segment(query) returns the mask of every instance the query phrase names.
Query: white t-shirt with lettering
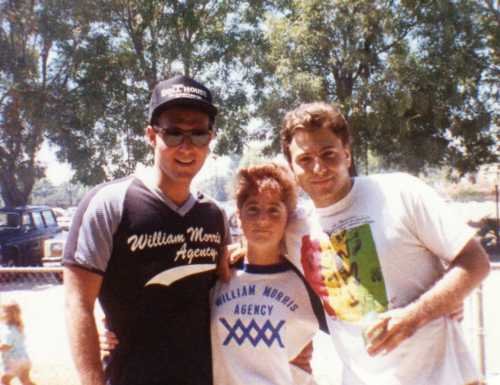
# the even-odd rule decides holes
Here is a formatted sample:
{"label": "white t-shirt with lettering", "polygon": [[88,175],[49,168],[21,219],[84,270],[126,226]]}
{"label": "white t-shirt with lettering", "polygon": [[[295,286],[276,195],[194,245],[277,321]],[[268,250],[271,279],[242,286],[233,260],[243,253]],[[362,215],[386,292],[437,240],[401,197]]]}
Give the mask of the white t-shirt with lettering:
{"label": "white t-shirt with lettering", "polygon": [[438,195],[435,191],[418,179],[402,173],[356,177],[353,188],[344,199],[328,207],[300,213],[290,224],[287,230],[287,250],[292,262],[303,271],[311,257],[320,258],[321,274],[326,290],[322,295],[323,306],[329,315],[327,319],[333,342],[343,362],[343,385],[465,385],[479,379],[471,354],[467,349],[459,323],[446,317],[439,318],[424,326],[392,352],[374,357],[367,355],[362,333],[371,318],[382,312],[407,305],[429,289],[443,274],[448,266],[474,234],[474,230],[466,225]]}
{"label": "white t-shirt with lettering", "polygon": [[301,369],[290,363],[312,339],[315,334],[320,328],[326,330],[324,313],[319,298],[306,285],[302,277],[287,263],[266,266],[246,265],[242,270],[236,270],[228,284],[218,281],[212,292],[211,301],[211,331],[214,381],[214,385],[246,385],[250,384],[263,385],[315,385],[313,377]]}

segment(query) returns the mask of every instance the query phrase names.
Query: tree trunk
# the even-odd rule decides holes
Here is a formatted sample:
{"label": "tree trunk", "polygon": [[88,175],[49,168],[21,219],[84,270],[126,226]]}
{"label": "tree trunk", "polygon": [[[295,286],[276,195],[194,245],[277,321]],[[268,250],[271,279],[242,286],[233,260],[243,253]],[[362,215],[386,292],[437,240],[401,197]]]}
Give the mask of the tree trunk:
{"label": "tree trunk", "polygon": [[6,207],[13,207],[27,205],[29,196],[30,195],[33,184],[27,184],[32,186],[28,189],[26,185],[22,192],[22,190],[18,188],[14,171],[12,170],[7,170],[3,169],[0,178],[0,183],[1,195],[3,200]]}

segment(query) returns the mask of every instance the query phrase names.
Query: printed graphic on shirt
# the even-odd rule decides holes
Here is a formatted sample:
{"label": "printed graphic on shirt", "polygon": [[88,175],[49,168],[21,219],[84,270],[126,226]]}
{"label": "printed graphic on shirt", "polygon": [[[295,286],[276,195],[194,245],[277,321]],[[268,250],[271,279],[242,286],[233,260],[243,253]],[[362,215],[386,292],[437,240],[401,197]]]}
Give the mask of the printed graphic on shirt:
{"label": "printed graphic on shirt", "polygon": [[223,327],[223,346],[234,344],[239,346],[250,344],[254,347],[264,345],[270,348],[274,346],[285,348],[282,332],[286,324],[287,314],[295,312],[300,308],[291,295],[271,285],[260,286],[253,284],[240,286],[223,292],[215,298],[215,307],[228,306],[232,309],[223,311],[228,317],[218,317],[218,321]]}
{"label": "printed graphic on shirt", "polygon": [[385,285],[378,256],[369,224],[364,224],[359,226],[329,234],[329,240],[320,242],[307,236],[303,236],[301,250],[301,260],[306,278],[322,300],[326,311],[331,315],[348,322],[358,322],[368,313],[386,311],[388,304]]}
{"label": "printed graphic on shirt", "polygon": [[188,242],[211,243],[221,244],[222,238],[220,233],[206,233],[202,227],[190,227],[186,230],[186,234],[180,233],[174,234],[170,234],[161,231],[157,231],[152,234],[135,234],[129,237],[127,241],[131,252],[141,251],[145,249],[149,249],[172,245],[181,245],[175,255],[174,261],[180,260],[187,261],[190,265],[195,259],[204,258],[211,258],[214,262],[218,253],[217,249],[212,247],[198,248],[188,248]]}
{"label": "printed graphic on shirt", "polygon": [[169,269],[162,272],[158,274],[148,281],[145,286],[157,284],[167,286],[169,286],[173,283],[183,278],[193,275],[209,271],[214,270],[216,266],[214,262],[210,264],[201,264],[180,266]]}
{"label": "printed graphic on shirt", "polygon": [[[148,281],[145,286],[156,284],[168,286],[174,282],[188,276],[209,271],[215,269],[215,264],[218,253],[218,249],[222,243],[222,237],[219,232],[213,233],[207,232],[201,227],[188,227],[185,232],[175,233],[175,234],[162,231],[158,231],[148,234],[134,234],[128,237],[127,242],[131,253],[139,252],[150,249],[161,248],[168,251],[168,255],[173,255],[173,262],[181,265],[169,268],[157,274]],[[204,247],[196,247],[200,245]]]}
{"label": "printed graphic on shirt", "polygon": [[223,345],[227,345],[232,341],[241,346],[247,341],[255,347],[261,343],[263,343],[270,347],[276,342],[281,348],[285,347],[281,338],[280,331],[285,323],[285,320],[280,320],[277,325],[273,325],[272,321],[268,319],[262,324],[262,322],[257,322],[254,318],[246,325],[241,319],[237,319],[234,325],[230,325],[228,321],[224,318],[219,318],[219,320],[226,329],[228,333],[227,336],[223,342]]}

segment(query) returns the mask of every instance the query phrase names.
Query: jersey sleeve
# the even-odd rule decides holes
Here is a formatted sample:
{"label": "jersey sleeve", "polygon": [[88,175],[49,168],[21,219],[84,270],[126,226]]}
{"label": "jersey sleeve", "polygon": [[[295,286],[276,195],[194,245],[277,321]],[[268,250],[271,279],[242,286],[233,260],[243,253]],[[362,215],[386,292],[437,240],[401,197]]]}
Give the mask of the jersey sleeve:
{"label": "jersey sleeve", "polygon": [[65,266],[77,266],[102,275],[105,271],[112,251],[113,236],[121,220],[125,195],[132,178],[127,178],[98,186],[86,194],[79,205],[70,229],[65,247],[63,261]]}
{"label": "jersey sleeve", "polygon": [[454,211],[452,205],[444,200],[436,191],[419,179],[409,175],[402,174],[400,184],[404,186],[404,190],[402,191],[403,201],[409,213],[408,220],[413,232],[426,248],[443,260],[449,263],[457,256],[466,244],[475,234],[475,230],[466,224],[465,218]]}

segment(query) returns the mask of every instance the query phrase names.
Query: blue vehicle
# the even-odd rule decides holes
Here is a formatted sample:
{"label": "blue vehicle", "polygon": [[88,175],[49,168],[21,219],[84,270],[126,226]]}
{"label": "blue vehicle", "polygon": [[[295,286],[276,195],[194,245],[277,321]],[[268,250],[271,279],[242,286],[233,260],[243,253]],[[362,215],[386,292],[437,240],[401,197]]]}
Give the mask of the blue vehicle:
{"label": "blue vehicle", "polygon": [[38,266],[42,264],[43,251],[44,241],[53,237],[57,234],[62,231],[57,222],[54,212],[47,206],[24,206],[12,208],[0,208],[0,265],[5,266]]}

